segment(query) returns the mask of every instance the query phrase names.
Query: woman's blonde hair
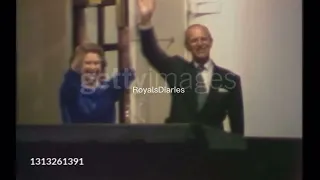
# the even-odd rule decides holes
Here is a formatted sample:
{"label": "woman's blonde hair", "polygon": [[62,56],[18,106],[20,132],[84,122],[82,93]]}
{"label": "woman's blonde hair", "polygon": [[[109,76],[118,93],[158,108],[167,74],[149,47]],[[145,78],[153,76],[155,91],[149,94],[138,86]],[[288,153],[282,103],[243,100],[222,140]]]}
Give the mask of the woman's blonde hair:
{"label": "woman's blonde hair", "polygon": [[70,65],[72,64],[74,60],[78,58],[83,59],[86,54],[89,53],[95,53],[99,55],[101,59],[101,68],[102,72],[105,72],[105,69],[107,64],[104,58],[104,51],[102,47],[97,44],[93,43],[83,43],[79,45],[78,45],[75,50],[70,60]]}

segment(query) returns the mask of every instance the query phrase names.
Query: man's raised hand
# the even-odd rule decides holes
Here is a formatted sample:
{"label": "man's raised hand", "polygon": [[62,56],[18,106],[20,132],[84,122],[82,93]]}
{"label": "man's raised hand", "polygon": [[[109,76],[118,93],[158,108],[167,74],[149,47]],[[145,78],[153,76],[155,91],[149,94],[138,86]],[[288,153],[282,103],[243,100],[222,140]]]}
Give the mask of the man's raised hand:
{"label": "man's raised hand", "polygon": [[140,17],[140,24],[142,25],[146,25],[151,24],[151,19],[153,14],[155,10],[156,0],[137,0],[138,5],[138,9]]}

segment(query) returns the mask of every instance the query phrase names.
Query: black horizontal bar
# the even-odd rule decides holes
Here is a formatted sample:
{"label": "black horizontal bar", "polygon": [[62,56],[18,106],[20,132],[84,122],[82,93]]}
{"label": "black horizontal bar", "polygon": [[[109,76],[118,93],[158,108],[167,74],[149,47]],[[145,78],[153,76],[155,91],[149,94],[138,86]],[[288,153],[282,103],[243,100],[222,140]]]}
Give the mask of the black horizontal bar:
{"label": "black horizontal bar", "polygon": [[73,0],[73,6],[75,6],[81,8],[91,7],[104,6],[111,6],[116,5],[116,0],[102,0],[101,3],[102,4],[94,5],[90,5],[88,1],[89,0]]}
{"label": "black horizontal bar", "polygon": [[104,51],[109,51],[118,50],[118,44],[116,43],[111,43],[107,44],[103,44],[102,47]]}

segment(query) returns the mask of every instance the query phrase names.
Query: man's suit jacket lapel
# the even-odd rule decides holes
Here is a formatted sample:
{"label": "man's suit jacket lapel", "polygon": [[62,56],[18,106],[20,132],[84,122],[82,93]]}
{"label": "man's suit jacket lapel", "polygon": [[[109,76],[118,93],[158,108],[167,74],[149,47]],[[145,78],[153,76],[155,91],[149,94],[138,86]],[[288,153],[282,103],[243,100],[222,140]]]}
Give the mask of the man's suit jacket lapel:
{"label": "man's suit jacket lapel", "polygon": [[187,97],[188,99],[188,105],[191,112],[197,112],[197,104],[198,106],[197,99],[197,95],[195,89],[197,84],[196,79],[197,74],[197,70],[194,66],[192,62],[187,62],[186,68],[185,68],[184,72],[186,72],[190,75],[191,81],[191,91]]}

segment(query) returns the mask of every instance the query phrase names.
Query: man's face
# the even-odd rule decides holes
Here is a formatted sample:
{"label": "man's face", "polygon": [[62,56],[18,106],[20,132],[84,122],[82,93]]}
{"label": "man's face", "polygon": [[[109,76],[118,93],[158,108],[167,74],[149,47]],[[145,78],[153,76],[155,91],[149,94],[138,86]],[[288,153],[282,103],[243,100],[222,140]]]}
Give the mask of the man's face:
{"label": "man's face", "polygon": [[101,72],[101,57],[96,53],[87,53],[84,57],[83,61],[82,62],[82,70],[81,68],[82,75],[86,76],[85,77],[85,79],[89,84],[90,82],[92,83],[96,81],[99,76]]}
{"label": "man's face", "polygon": [[188,51],[191,52],[192,56],[193,56],[194,60],[199,61],[205,61],[209,59],[210,54],[210,50],[212,46],[212,40],[211,36],[206,28],[199,26],[194,26],[187,30],[186,35],[187,40],[186,41],[186,46]]}

